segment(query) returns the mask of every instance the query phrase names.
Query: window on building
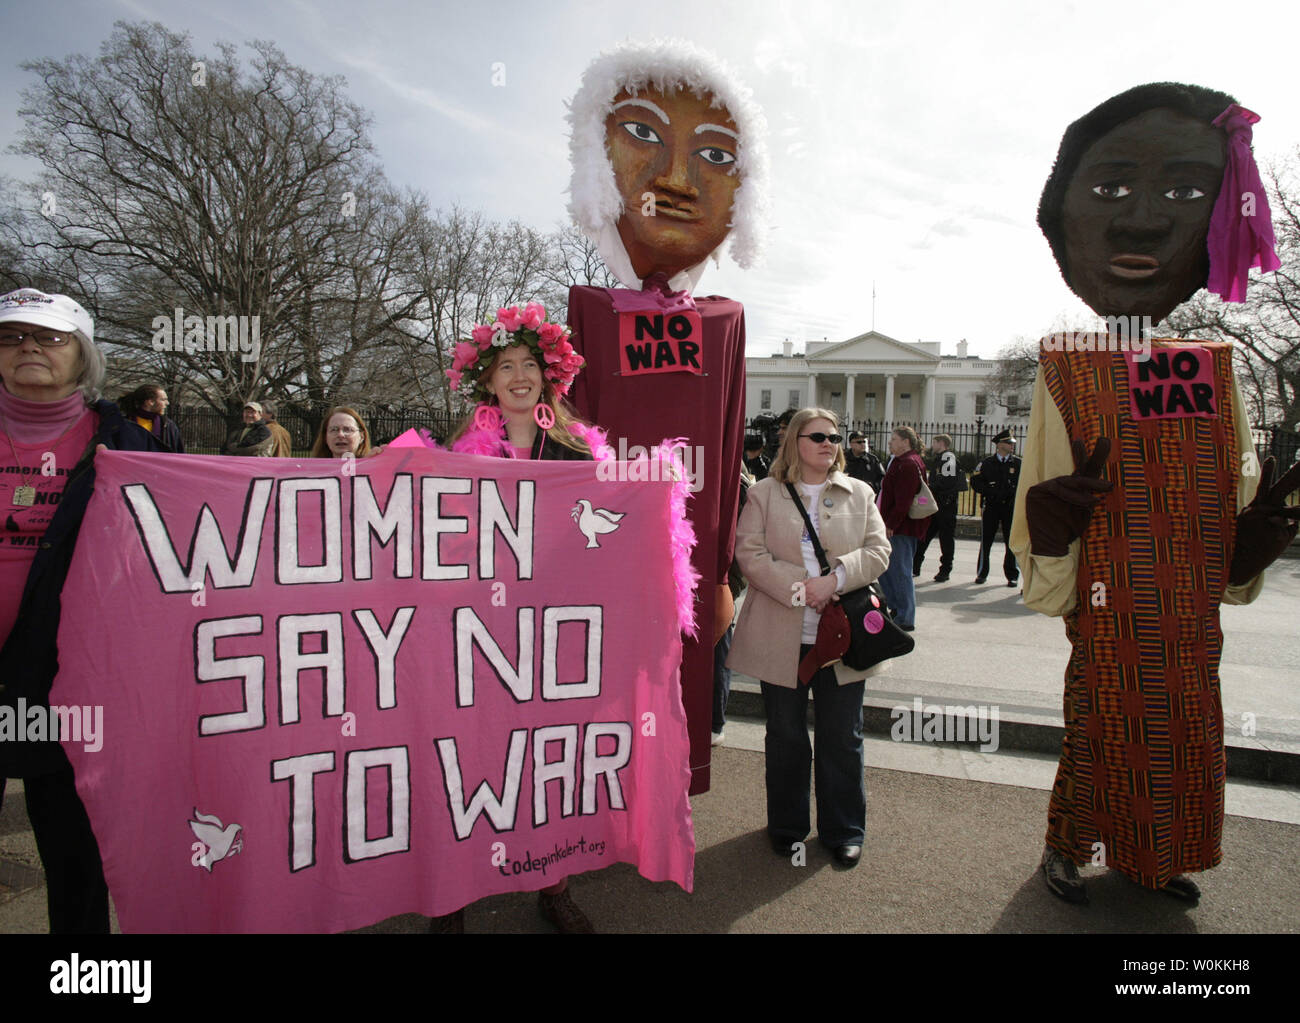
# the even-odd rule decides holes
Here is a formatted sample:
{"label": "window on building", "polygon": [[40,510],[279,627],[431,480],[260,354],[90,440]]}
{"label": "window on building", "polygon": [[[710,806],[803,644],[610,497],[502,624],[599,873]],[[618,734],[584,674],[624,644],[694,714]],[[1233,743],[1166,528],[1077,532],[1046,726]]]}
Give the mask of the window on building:
{"label": "window on building", "polygon": [[956,393],[945,393],[943,401],[943,414],[949,416],[955,415],[956,411]]}
{"label": "window on building", "polygon": [[912,412],[912,397],[910,392],[905,392],[898,395],[897,408],[899,415],[910,415]]}
{"label": "window on building", "polygon": [[789,401],[787,407],[797,409],[801,408],[800,399],[800,391],[796,389],[793,389],[788,392]]}
{"label": "window on building", "polygon": [[975,394],[975,415],[982,416],[987,414],[987,397],[984,393]]}
{"label": "window on building", "polygon": [[866,392],[863,397],[863,411],[867,418],[873,418],[877,410],[877,396],[875,392]]}
{"label": "window on building", "polygon": [[760,409],[766,411],[771,411],[771,397],[772,393],[770,389],[765,389],[760,391]]}

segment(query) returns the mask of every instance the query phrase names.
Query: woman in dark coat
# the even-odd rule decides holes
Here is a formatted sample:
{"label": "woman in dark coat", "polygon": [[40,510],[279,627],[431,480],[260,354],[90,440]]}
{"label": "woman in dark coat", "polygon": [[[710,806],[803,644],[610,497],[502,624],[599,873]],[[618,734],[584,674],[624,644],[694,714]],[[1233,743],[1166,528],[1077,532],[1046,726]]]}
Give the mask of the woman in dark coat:
{"label": "woman in dark coat", "polygon": [[[94,457],[99,445],[111,450],[161,451],[157,437],[127,421],[113,403],[97,398],[105,372],[104,357],[93,342],[93,321],[81,306],[66,296],[22,289],[0,297],[0,454],[6,486],[0,486],[0,511],[5,517],[0,566],[0,719],[28,729],[34,713],[49,723],[48,696],[58,667],[57,650],[61,593],[95,481]],[[52,933],[108,933],[108,894],[96,841],[74,783],[72,766],[47,726],[38,741],[0,741],[0,797],[7,778],[22,778],[27,811],[46,876],[50,928]],[[0,739],[16,739],[0,723]]]}

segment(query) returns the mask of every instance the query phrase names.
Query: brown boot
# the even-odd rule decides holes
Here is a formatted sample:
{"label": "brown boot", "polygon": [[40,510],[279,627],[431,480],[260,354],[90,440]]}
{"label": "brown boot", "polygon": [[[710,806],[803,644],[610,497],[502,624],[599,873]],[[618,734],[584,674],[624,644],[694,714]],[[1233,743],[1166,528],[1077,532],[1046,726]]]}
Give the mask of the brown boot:
{"label": "brown boot", "polygon": [[539,909],[543,917],[554,926],[560,934],[595,934],[594,929],[586,916],[574,902],[567,889],[555,895],[539,892]]}

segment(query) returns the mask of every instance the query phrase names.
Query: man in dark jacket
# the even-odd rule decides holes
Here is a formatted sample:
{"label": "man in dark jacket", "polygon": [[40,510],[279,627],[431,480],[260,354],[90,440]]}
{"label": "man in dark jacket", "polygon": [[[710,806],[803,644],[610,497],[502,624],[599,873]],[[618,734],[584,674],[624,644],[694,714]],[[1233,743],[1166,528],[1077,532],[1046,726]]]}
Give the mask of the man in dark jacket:
{"label": "man in dark jacket", "polygon": [[878,496],[885,474],[885,469],[876,455],[869,450],[865,435],[855,431],[849,434],[849,449],[846,453],[846,465],[845,472],[850,476],[867,483]]}
{"label": "man in dark jacket", "polygon": [[256,402],[249,402],[244,406],[243,413],[244,426],[230,433],[223,449],[223,454],[241,456],[264,457],[271,456],[276,441],[268,426],[262,419],[262,406]]}
{"label": "man in dark jacket", "polygon": [[744,454],[743,463],[745,468],[755,481],[760,481],[767,477],[771,463],[764,451],[764,438],[758,434],[747,434],[744,443]]}
{"label": "man in dark jacket", "polygon": [[[13,709],[21,697],[28,708],[47,706],[50,689],[58,668],[57,641],[61,612],[61,595],[84,515],[95,486],[94,458],[99,444],[111,450],[160,451],[159,439],[124,418],[114,403],[100,399],[91,407],[99,417],[98,433],[69,475],[57,508],[28,572],[18,616],[0,652],[0,703]],[[22,777],[35,838],[46,872],[51,932],[57,933],[109,933],[108,895],[98,848],[86,811],[76,792],[72,767],[58,741],[0,742],[0,795],[5,777]]]}
{"label": "man in dark jacket", "polygon": [[919,542],[913,565],[913,577],[919,577],[926,551],[931,540],[938,536],[941,552],[940,570],[933,580],[937,582],[947,581],[950,577],[955,551],[955,529],[959,493],[968,489],[965,474],[958,468],[956,455],[951,450],[952,440],[948,434],[939,434],[932,439],[931,458],[928,464],[929,485],[938,509],[935,515],[930,517],[927,533]]}
{"label": "man in dark jacket", "polygon": [[121,398],[117,404],[128,422],[133,422],[154,435],[162,450],[177,453],[185,453],[185,448],[178,425],[165,414],[169,404],[169,398],[164,388],[154,383],[146,383]]}
{"label": "man in dark jacket", "polygon": [[983,498],[982,536],[976,583],[981,584],[987,580],[991,547],[1000,528],[1006,548],[1003,565],[1008,587],[1018,585],[1019,569],[1009,543],[1013,512],[1020,473],[1021,459],[1013,453],[1016,441],[1005,428],[994,439],[997,453],[983,460],[971,478],[971,487]]}

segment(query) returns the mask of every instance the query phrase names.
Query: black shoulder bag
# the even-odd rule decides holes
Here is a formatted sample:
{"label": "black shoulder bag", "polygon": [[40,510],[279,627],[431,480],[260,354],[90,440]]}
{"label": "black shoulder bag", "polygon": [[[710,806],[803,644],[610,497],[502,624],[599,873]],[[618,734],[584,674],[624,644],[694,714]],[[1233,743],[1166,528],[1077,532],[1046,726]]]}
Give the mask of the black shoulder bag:
{"label": "black shoulder bag", "polygon": [[[838,659],[854,670],[867,669],[887,659],[911,653],[915,645],[914,638],[896,625],[888,612],[885,597],[875,582],[839,595],[838,602],[832,601],[821,615],[817,642],[808,657],[814,658],[808,677],[819,668]],[[794,485],[787,482],[786,487],[804,521],[823,575],[831,574],[829,563],[810,518]],[[804,668],[801,663],[800,672],[803,681]]]}

